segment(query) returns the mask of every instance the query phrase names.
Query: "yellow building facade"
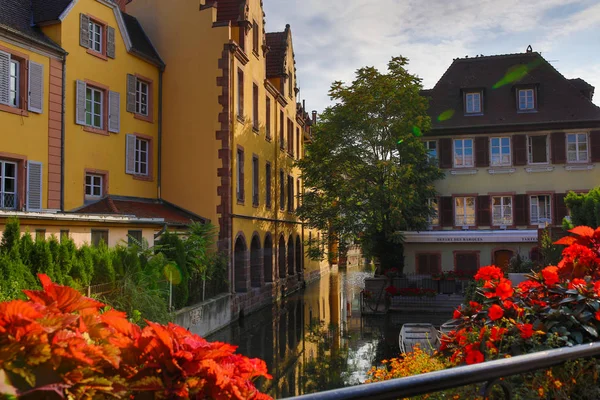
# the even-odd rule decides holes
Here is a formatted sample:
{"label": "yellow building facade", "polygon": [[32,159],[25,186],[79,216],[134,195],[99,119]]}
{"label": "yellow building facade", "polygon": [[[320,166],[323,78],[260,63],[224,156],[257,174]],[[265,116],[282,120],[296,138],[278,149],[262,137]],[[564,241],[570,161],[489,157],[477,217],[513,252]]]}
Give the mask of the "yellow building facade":
{"label": "yellow building facade", "polygon": [[326,265],[306,259],[303,245],[308,235],[294,213],[302,186],[299,172],[293,165],[302,154],[304,141],[309,137],[311,121],[297,98],[297,82],[291,30],[288,26],[281,32],[267,33],[265,27],[265,14],[260,0],[225,0],[220,1],[188,0],[174,3],[157,0],[136,0],[127,4],[127,10],[140,21],[167,65],[164,73],[163,100],[164,104],[161,197],[211,221],[219,228],[219,248],[231,257],[230,273],[231,291],[236,293],[233,303],[234,314],[243,311],[247,312],[286,292],[300,287],[306,280],[318,277]]}

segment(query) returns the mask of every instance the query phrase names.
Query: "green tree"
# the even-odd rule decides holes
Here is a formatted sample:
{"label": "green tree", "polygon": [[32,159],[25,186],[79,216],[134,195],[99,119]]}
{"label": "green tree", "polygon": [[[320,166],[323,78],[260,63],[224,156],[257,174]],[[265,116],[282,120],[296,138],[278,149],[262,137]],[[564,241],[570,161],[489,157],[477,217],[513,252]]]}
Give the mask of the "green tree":
{"label": "green tree", "polygon": [[434,212],[426,200],[435,197],[434,181],[444,176],[437,166],[428,161],[428,155],[420,136],[430,128],[430,120],[427,115],[428,101],[420,95],[421,80],[404,69],[409,60],[397,56],[388,63],[388,73],[382,73],[372,66],[357,70],[356,79],[349,85],[334,81],[329,96],[337,103],[324,111],[306,150],[306,157],[298,162],[306,188],[298,214],[310,227],[318,229],[328,236],[326,242],[337,241],[345,243],[358,237],[366,254],[378,258],[384,270],[393,267],[403,268],[402,231],[426,228],[428,219]]}
{"label": "green tree", "polygon": [[583,226],[596,227],[600,226],[600,187],[597,187],[584,194],[581,193],[569,192],[565,198],[565,203],[569,209],[571,218],[570,221],[563,221],[563,225],[565,229],[570,229],[575,226]]}

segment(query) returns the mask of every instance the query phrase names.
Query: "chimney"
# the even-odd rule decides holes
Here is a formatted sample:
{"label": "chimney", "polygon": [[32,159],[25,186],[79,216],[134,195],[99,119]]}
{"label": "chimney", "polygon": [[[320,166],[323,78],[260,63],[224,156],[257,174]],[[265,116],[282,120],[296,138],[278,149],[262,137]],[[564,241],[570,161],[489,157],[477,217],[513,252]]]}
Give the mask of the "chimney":
{"label": "chimney", "polygon": [[314,110],[312,112],[312,121],[313,125],[316,125],[317,121],[317,112],[318,111]]}
{"label": "chimney", "polygon": [[129,1],[130,0],[114,0],[115,2],[119,7],[121,11],[122,12],[126,12],[126,6]]}

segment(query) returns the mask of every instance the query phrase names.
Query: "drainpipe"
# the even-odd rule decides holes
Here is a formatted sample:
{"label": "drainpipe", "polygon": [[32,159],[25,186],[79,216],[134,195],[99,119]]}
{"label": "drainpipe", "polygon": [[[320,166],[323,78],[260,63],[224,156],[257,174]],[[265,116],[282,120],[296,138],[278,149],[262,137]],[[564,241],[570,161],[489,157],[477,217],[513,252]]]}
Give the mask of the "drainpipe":
{"label": "drainpipe", "polygon": [[159,200],[162,200],[162,192],[161,188],[162,176],[162,122],[163,100],[163,77],[164,67],[160,67],[159,72],[159,89],[158,98],[158,166],[157,189],[157,196]]}
{"label": "drainpipe", "polygon": [[234,162],[237,152],[234,145],[234,131],[235,127],[234,122],[235,118],[234,111],[234,61],[234,55],[232,49],[228,48],[230,61],[229,72],[229,111],[228,109],[229,117],[229,133],[230,155],[229,171],[230,175],[230,202],[228,210],[224,210],[228,214],[226,219],[230,220],[232,228],[230,232],[229,254],[228,255],[230,267],[229,269],[230,289],[230,293],[235,293],[234,267],[232,263],[232,256],[235,244],[234,243],[235,232],[233,230],[233,204],[235,191],[234,190],[235,183],[231,180],[232,176]]}
{"label": "drainpipe", "polygon": [[61,119],[61,167],[60,174],[61,178],[60,195],[60,211],[64,213],[65,180],[65,142],[66,138],[65,129],[66,91],[66,55],[63,55],[62,64],[63,69],[62,72],[62,96]]}

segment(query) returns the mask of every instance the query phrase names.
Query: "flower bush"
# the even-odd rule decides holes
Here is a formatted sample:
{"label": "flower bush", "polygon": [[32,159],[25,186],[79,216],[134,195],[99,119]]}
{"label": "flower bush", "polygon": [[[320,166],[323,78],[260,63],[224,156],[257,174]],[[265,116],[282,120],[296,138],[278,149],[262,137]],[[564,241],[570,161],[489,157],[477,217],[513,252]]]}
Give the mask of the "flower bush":
{"label": "flower bush", "polygon": [[[474,278],[480,282],[478,290],[480,301],[470,301],[454,311],[454,319],[460,322],[457,329],[442,337],[440,350],[432,358],[446,362],[451,366],[480,363],[489,360],[549,349],[597,341],[600,328],[600,228],[578,227],[570,231],[573,235],[560,240],[555,244],[566,246],[557,265],[550,265],[528,276],[528,280],[514,288],[501,269],[495,266],[481,267]],[[509,378],[518,383],[513,387],[518,387],[516,398],[600,398],[598,364],[595,360],[576,360],[559,367]],[[371,380],[389,379],[389,375],[380,374],[379,376],[372,375]],[[414,355],[407,355],[405,361]]]}
{"label": "flower bush", "polygon": [[258,392],[252,381],[260,376],[270,379],[265,363],[258,359],[250,359],[235,353],[236,346],[217,342],[211,343],[175,324],[163,325],[148,322],[144,330],[127,320],[126,314],[106,307],[102,303],[83,296],[74,289],[55,284],[45,275],[39,274],[43,291],[24,290],[29,301],[19,300],[0,303],[0,399],[8,395],[30,398],[96,398],[102,397],[125,398],[264,399],[271,398]]}

